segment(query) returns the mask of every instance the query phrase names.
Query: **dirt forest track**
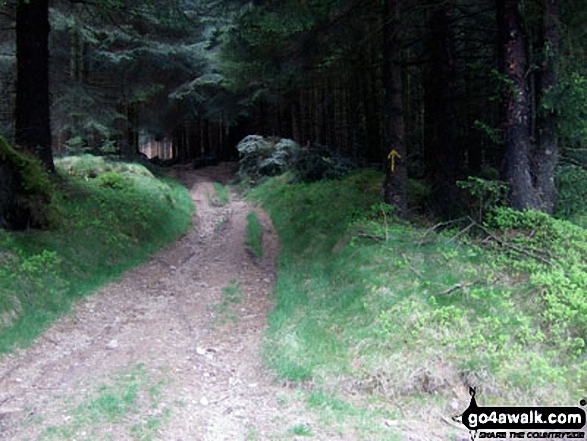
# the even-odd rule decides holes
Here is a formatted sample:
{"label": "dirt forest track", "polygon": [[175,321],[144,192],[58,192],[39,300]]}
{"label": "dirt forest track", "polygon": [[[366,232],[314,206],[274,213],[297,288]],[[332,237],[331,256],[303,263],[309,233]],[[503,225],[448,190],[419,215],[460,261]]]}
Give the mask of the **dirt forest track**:
{"label": "dirt forest track", "polygon": [[[153,256],[149,261],[76,304],[71,314],[55,323],[31,347],[0,358],[0,440],[53,439],[124,440],[128,439],[195,440],[210,441],[260,439],[292,439],[290,427],[309,428],[316,439],[355,439],[349,436],[321,429],[292,389],[276,382],[263,365],[260,354],[272,287],[275,281],[278,241],[270,221],[265,213],[231,193],[231,202],[223,206],[212,203],[213,182],[227,183],[233,176],[234,164],[226,163],[198,170],[180,166],[174,171],[188,188],[197,208],[194,228],[182,239]],[[245,248],[246,215],[255,210],[264,228],[262,258],[255,257]]]}

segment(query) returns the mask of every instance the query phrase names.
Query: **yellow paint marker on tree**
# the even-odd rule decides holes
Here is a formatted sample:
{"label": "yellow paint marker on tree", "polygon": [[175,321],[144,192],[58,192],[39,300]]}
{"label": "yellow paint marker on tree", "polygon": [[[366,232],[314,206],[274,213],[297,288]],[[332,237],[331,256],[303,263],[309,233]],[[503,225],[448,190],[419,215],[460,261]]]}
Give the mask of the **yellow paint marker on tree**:
{"label": "yellow paint marker on tree", "polygon": [[396,149],[392,149],[389,154],[387,158],[388,159],[391,161],[390,168],[391,166],[391,172],[394,173],[395,171],[395,161],[396,157],[399,159],[401,159],[401,155],[398,153]]}

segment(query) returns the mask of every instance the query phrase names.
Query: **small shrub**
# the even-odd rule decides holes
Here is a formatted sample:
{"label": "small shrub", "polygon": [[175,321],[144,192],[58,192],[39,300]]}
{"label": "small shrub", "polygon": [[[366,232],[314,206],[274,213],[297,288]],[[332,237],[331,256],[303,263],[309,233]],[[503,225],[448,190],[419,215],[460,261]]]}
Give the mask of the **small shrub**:
{"label": "small shrub", "polygon": [[354,163],[349,159],[344,157],[337,152],[324,146],[314,146],[313,148],[303,151],[299,156],[293,166],[294,175],[297,181],[306,182],[313,182],[325,179],[337,179],[344,176],[356,168]]}
{"label": "small shrub", "polygon": [[500,181],[487,180],[476,177],[470,177],[465,181],[457,181],[457,186],[465,190],[470,195],[471,199],[469,205],[469,211],[471,216],[476,220],[480,222],[484,219],[487,214],[491,212],[497,207],[504,205],[506,200],[508,185]]}
{"label": "small shrub", "polygon": [[355,164],[350,160],[342,156],[337,152],[324,146],[316,145],[309,149],[302,149],[297,143],[288,139],[266,138],[256,135],[249,135],[236,146],[241,156],[239,172],[239,177],[251,185],[255,185],[270,177],[279,175],[291,170],[293,180],[297,182],[312,182],[324,179],[335,179],[343,176],[355,168]]}
{"label": "small shrub", "polygon": [[115,142],[111,140],[107,139],[105,139],[102,143],[99,149],[101,153],[106,154],[116,154],[119,150]]}
{"label": "small shrub", "polygon": [[75,136],[66,141],[64,145],[65,150],[68,155],[78,155],[86,153],[92,150],[87,144],[85,140],[80,136]]}
{"label": "small shrub", "polygon": [[241,157],[240,161],[239,174],[240,178],[245,180],[254,185],[266,178],[278,175],[286,171],[289,166],[296,161],[297,155],[301,152],[301,148],[294,142],[290,140],[281,140],[273,138],[264,138],[258,135],[248,135],[237,145],[237,149]]}
{"label": "small shrub", "polygon": [[98,176],[99,186],[115,189],[123,189],[126,185],[123,177],[120,173],[113,171],[109,171]]}
{"label": "small shrub", "polygon": [[[584,351],[585,337],[587,333],[587,299],[584,294],[587,290],[587,233],[584,229],[564,220],[559,220],[541,212],[529,210],[520,212],[507,208],[499,208],[490,219],[490,225],[506,236],[508,241],[521,250],[527,250],[527,254],[512,253],[504,259],[510,266],[528,272],[530,283],[540,292],[543,308],[541,316],[553,342],[569,352],[569,355],[579,355]],[[540,260],[532,259],[532,254],[538,256]]]}

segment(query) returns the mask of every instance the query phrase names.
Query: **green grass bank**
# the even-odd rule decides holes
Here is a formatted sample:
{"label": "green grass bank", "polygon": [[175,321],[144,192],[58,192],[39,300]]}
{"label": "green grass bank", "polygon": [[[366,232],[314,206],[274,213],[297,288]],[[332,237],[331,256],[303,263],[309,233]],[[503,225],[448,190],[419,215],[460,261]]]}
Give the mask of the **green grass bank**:
{"label": "green grass bank", "polygon": [[423,220],[400,221],[380,201],[381,174],[365,169],[341,180],[292,185],[286,175],[274,178],[250,192],[249,198],[267,208],[279,233],[282,246],[275,295],[276,305],[269,318],[269,329],[265,344],[265,358],[280,378],[308,388],[308,406],[316,406],[368,439],[395,439],[380,421],[423,420],[450,432],[450,426],[439,422],[439,414],[450,417],[464,411],[468,405],[468,386],[477,387],[479,404],[526,405],[576,405],[586,393],[584,338],[587,331],[585,319],[587,271],[587,235],[582,227],[538,213],[516,213],[503,207],[479,227],[475,225],[464,231],[463,224],[441,229]]}
{"label": "green grass bank", "polygon": [[194,208],[187,189],[174,180],[156,176],[140,165],[107,161],[102,158],[87,155],[80,157],[70,157],[56,161],[58,173],[51,203],[51,227],[46,231],[34,231],[13,233],[0,230],[0,354],[19,346],[27,346],[51,322],[69,310],[73,300],[90,292],[121,275],[124,271],[146,260],[148,256],[166,244],[172,242],[188,230]]}

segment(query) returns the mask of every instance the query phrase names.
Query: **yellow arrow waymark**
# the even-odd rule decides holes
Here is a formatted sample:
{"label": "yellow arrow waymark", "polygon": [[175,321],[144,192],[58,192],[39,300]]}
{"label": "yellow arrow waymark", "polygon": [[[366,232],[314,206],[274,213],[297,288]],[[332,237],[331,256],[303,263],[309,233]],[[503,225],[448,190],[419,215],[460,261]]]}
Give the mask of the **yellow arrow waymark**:
{"label": "yellow arrow waymark", "polygon": [[394,173],[395,171],[395,158],[401,159],[401,155],[394,149],[392,149],[389,154],[387,158],[388,159],[391,161],[390,168],[391,166],[391,172]]}

